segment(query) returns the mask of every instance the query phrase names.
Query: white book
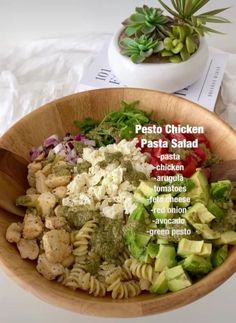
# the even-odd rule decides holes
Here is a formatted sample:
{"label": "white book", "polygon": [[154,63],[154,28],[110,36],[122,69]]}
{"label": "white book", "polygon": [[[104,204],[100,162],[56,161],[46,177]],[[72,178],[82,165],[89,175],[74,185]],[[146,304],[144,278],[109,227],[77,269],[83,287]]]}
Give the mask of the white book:
{"label": "white book", "polygon": [[[215,105],[223,78],[227,60],[227,54],[210,48],[210,55],[204,72],[201,78],[195,83],[173,94],[185,98],[202,106],[211,111],[214,111]],[[113,73],[109,65],[108,58],[108,49],[109,41],[108,41],[81,78],[80,91],[84,91],[94,89],[118,87],[125,87],[126,85],[121,83]]]}

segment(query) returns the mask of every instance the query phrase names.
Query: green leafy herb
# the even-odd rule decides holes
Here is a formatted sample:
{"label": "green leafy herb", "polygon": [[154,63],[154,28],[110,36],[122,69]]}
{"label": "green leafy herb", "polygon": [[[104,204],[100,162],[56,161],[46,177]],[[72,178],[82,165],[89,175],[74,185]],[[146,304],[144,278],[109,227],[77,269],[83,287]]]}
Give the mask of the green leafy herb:
{"label": "green leafy herb", "polygon": [[96,127],[98,123],[91,118],[87,117],[89,118],[85,118],[84,121],[75,120],[74,123],[76,127],[80,128],[81,132],[85,134],[87,133]]}
{"label": "green leafy herb", "polygon": [[135,126],[138,124],[144,125],[148,123],[150,119],[149,115],[144,111],[138,109],[137,106],[139,102],[137,101],[132,102],[128,103],[122,100],[120,111],[114,111],[107,114],[103,120],[97,125],[96,122],[91,119],[85,119],[84,122],[75,121],[75,125],[79,127],[82,133],[86,134],[88,138],[95,140],[98,147],[114,143],[122,139],[126,139],[128,140],[135,137]]}

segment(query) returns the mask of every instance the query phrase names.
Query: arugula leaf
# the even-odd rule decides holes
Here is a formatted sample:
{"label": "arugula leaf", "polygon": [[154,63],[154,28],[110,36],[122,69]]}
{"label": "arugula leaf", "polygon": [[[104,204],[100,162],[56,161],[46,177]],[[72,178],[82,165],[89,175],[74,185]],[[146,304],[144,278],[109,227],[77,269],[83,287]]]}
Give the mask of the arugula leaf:
{"label": "arugula leaf", "polygon": [[137,108],[139,101],[128,102],[122,101],[121,104],[121,110],[117,111],[113,111],[107,114],[102,121],[98,125],[92,118],[86,118],[83,122],[79,121],[75,121],[75,125],[79,127],[82,132],[88,136],[88,138],[92,139],[96,141],[97,146],[102,146],[110,144],[118,141],[122,139],[126,139],[128,140],[135,137],[135,126],[138,124],[144,125],[150,122],[150,115],[143,111]]}
{"label": "arugula leaf", "polygon": [[74,123],[74,125],[80,129],[83,134],[86,134],[96,127],[99,124],[96,121],[91,118],[87,117],[89,118],[85,118],[84,121],[75,120]]}

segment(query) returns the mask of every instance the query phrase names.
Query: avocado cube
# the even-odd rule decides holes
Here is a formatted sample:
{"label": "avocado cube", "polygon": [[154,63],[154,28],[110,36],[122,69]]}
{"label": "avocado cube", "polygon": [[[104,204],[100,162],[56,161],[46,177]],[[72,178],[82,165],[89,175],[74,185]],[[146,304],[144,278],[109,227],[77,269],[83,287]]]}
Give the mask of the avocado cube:
{"label": "avocado cube", "polygon": [[166,277],[165,271],[163,271],[158,275],[157,275],[156,279],[154,279],[153,283],[149,290],[151,293],[164,294],[168,291],[168,283]]}
{"label": "avocado cube", "polygon": [[145,251],[145,249],[143,248],[141,248],[134,243],[132,243],[128,245],[128,250],[129,248],[130,253],[134,258],[139,259],[142,257]]}
{"label": "avocado cube", "polygon": [[215,244],[220,245],[218,244],[223,244],[236,245],[236,232],[234,231],[229,231],[221,233],[219,239],[218,238],[215,242]]}
{"label": "avocado cube", "polygon": [[195,186],[191,191],[186,194],[188,196],[191,198],[191,204],[196,204],[194,203],[200,202],[206,205],[208,204],[209,196],[209,190],[208,181],[202,170],[199,170],[193,174],[190,178],[193,182],[194,182]]}
{"label": "avocado cube", "polygon": [[158,194],[155,189],[155,186],[158,184],[152,181],[141,181],[139,187],[138,185],[138,190],[142,192],[142,194],[149,198],[152,197],[154,197],[158,195]]}
{"label": "avocado cube", "polygon": [[146,246],[150,240],[151,236],[149,234],[140,232],[136,232],[135,235],[135,241],[138,247],[146,247]]}
{"label": "avocado cube", "polygon": [[147,247],[147,252],[151,258],[155,258],[157,256],[159,249],[159,245],[155,243],[149,243]]}
{"label": "avocado cube", "polygon": [[200,256],[207,257],[211,256],[212,252],[212,244],[210,243],[204,243],[201,251],[198,255]]}
{"label": "avocado cube", "polygon": [[[181,208],[185,208],[189,206],[191,201],[191,199],[187,200],[189,201],[177,202],[175,202],[174,205],[176,208],[177,206]],[[181,193],[177,195],[179,196],[178,197],[184,198],[182,197],[187,197],[186,194],[187,193]]]}
{"label": "avocado cube", "polygon": [[135,221],[137,221],[141,223],[146,223],[149,218],[149,215],[145,208],[142,204],[137,204],[137,206],[134,210],[130,215],[128,219],[128,222]]}
{"label": "avocado cube", "polygon": [[213,202],[214,201],[210,199],[207,206],[208,211],[214,215],[217,221],[221,220],[224,216],[225,214],[224,210],[221,209],[217,204]]}
{"label": "avocado cube", "polygon": [[177,278],[183,274],[184,272],[183,267],[180,265],[173,267],[169,269],[166,269],[165,272],[167,280],[169,281],[173,279]]}
{"label": "avocado cube", "polygon": [[147,197],[143,195],[143,194],[140,190],[136,190],[134,194],[134,198],[136,202],[143,204],[144,206],[148,206],[150,203],[150,202]]}
{"label": "avocado cube", "polygon": [[206,223],[210,223],[214,218],[215,220],[215,216],[211,213],[208,210],[202,203],[197,202],[196,204],[189,209],[186,213],[182,215],[191,225],[194,225],[196,223],[201,223],[205,224]]}
{"label": "avocado cube", "polygon": [[182,264],[183,268],[189,272],[193,273],[194,274],[205,274],[212,270],[211,260],[210,262],[210,260],[200,256],[196,255],[191,255],[186,258],[185,259]]}
{"label": "avocado cube", "polygon": [[174,246],[166,245],[160,245],[158,254],[157,255],[155,263],[155,271],[159,272],[163,271],[164,268],[168,267],[170,268],[176,265],[177,264],[176,257],[176,253],[175,248]]}
{"label": "avocado cube", "polygon": [[158,238],[157,243],[161,245],[164,244],[169,244],[169,241],[165,239]]}
{"label": "avocado cube", "polygon": [[199,241],[187,240],[189,239],[184,238],[179,241],[178,246],[177,254],[183,257],[187,257],[192,254],[200,254],[202,250],[204,243],[204,241],[203,240]]}
{"label": "avocado cube", "polygon": [[173,204],[171,201],[172,194],[162,194],[161,197],[163,199],[162,201],[158,201],[154,203],[152,211],[155,218],[172,218],[172,213],[170,213],[168,209],[171,208],[172,208]]}
{"label": "avocado cube", "polygon": [[232,196],[231,195],[233,188],[231,181],[227,180],[221,180],[223,181],[214,182],[216,183],[211,183],[211,196],[214,197],[212,198],[217,200],[222,199],[228,199]]}
{"label": "avocado cube", "polygon": [[202,224],[196,223],[192,225],[195,227],[195,228],[197,232],[201,234],[203,238],[209,240],[216,239],[220,238],[221,234],[218,232],[211,229],[207,224]]}
{"label": "avocado cube", "polygon": [[224,262],[228,255],[228,247],[227,245],[223,245],[223,246],[217,249],[213,254],[211,259],[213,267],[217,267],[221,265]]}
{"label": "avocado cube", "polygon": [[175,292],[183,289],[192,285],[191,281],[181,265],[180,265],[165,270],[166,278],[168,283],[168,287],[170,291]]}

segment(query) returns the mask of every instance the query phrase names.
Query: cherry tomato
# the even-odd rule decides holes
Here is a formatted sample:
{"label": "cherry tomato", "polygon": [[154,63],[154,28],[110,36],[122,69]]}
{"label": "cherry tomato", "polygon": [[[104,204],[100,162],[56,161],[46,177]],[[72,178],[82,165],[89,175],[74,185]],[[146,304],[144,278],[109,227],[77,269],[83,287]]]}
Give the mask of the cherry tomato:
{"label": "cherry tomato", "polygon": [[185,177],[189,177],[193,175],[195,173],[197,165],[197,159],[190,155],[188,156],[187,156],[183,162],[184,168],[183,172],[182,170],[182,175]]}
{"label": "cherry tomato", "polygon": [[194,138],[198,139],[198,143],[201,144],[206,144],[204,145],[208,148],[210,148],[210,144],[207,138],[204,134],[198,134],[194,136],[196,137]]}
{"label": "cherry tomato", "polygon": [[168,148],[166,147],[159,147],[157,148],[153,148],[151,154],[153,157],[160,158],[161,155],[168,153]]}
{"label": "cherry tomato", "polygon": [[196,147],[198,148],[193,148],[192,151],[199,157],[201,162],[204,162],[206,158],[206,154],[204,150],[200,147]]}
{"label": "cherry tomato", "polygon": [[186,139],[185,135],[180,133],[176,134],[169,134],[170,139],[176,139],[178,141],[184,141],[182,140]]}
{"label": "cherry tomato", "polygon": [[160,160],[155,157],[151,156],[149,160],[149,163],[154,166],[156,167],[156,166],[160,164]]}
{"label": "cherry tomato", "polygon": [[193,134],[190,134],[188,133],[183,135],[185,136],[187,140],[192,141],[194,141],[196,139]]}

